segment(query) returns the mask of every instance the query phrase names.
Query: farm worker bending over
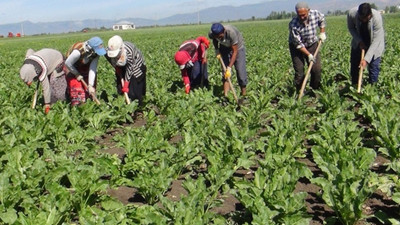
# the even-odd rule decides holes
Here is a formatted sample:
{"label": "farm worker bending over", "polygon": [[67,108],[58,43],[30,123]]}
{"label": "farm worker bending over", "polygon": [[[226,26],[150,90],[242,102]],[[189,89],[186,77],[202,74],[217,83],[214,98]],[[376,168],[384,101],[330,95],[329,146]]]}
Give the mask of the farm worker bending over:
{"label": "farm worker bending over", "polygon": [[115,69],[116,80],[117,90],[120,94],[124,93],[128,93],[129,98],[133,100],[138,99],[139,107],[143,107],[143,99],[146,93],[146,74],[147,68],[145,64],[145,61],[141,52],[135,45],[130,42],[124,41],[120,36],[116,35],[109,39],[106,58]]}
{"label": "farm worker bending over", "polygon": [[63,71],[64,61],[63,55],[58,50],[47,48],[45,48],[35,52],[31,49],[28,49],[25,56],[25,60],[20,70],[20,77],[26,84],[30,86],[33,81],[37,81],[41,83],[43,91],[45,108],[46,115],[50,109],[50,105],[54,103],[58,100],[66,100],[66,95],[67,83],[65,77],[65,72]]}
{"label": "farm worker bending over", "polygon": [[[381,14],[376,10],[371,8],[370,3],[363,3],[357,7],[350,9],[347,18],[348,29],[352,37],[351,47],[351,77],[353,85],[357,85],[360,67],[364,68],[368,66],[369,72],[369,83],[377,83],[380,70],[381,57],[385,49],[383,24]],[[361,62],[361,50],[365,49],[365,57]]]}
{"label": "farm worker bending over", "polygon": [[179,50],[175,54],[174,58],[180,69],[184,85],[185,85],[185,93],[188,94],[191,88],[199,85],[203,85],[208,86],[208,77],[207,66],[206,51],[209,47],[209,40],[205,37],[201,36],[193,40],[188,40],[184,42],[180,45]]}
{"label": "farm worker bending over", "polygon": [[[314,62],[311,71],[311,81],[310,86],[314,89],[320,88],[321,82],[321,61],[320,54],[314,56],[316,50],[318,46],[318,42],[320,39],[323,43],[326,39],[325,28],[326,23],[324,15],[316,10],[310,10],[307,3],[303,2],[296,3],[295,9],[298,16],[292,19],[289,24],[289,47],[294,70],[295,74],[294,81],[297,91],[301,89],[302,84],[305,77],[304,71],[305,61],[309,64],[312,60]],[[317,29],[319,26],[320,32],[317,37]]]}
{"label": "farm worker bending over", "polygon": [[213,39],[213,43],[216,53],[217,57],[222,57],[224,63],[226,67],[226,71],[222,78],[224,89],[224,94],[226,98],[229,90],[229,84],[227,80],[228,77],[231,77],[232,70],[231,69],[234,64],[235,68],[238,82],[241,89],[241,95],[244,97],[246,94],[246,87],[248,82],[247,78],[246,63],[246,51],[243,37],[237,28],[231,25],[223,25],[219,23],[214,23],[211,27],[209,34],[209,38]]}
{"label": "farm worker bending over", "polygon": [[[86,41],[73,44],[67,53],[67,58],[65,64],[68,70],[67,79],[70,97],[71,101],[71,105],[77,105],[85,102],[88,97],[89,97],[88,93],[95,96],[96,89],[95,91],[97,77],[96,76],[99,57],[106,54],[106,50],[103,46],[103,41],[98,37],[94,37]],[[82,83],[83,82],[88,85],[87,90]]]}

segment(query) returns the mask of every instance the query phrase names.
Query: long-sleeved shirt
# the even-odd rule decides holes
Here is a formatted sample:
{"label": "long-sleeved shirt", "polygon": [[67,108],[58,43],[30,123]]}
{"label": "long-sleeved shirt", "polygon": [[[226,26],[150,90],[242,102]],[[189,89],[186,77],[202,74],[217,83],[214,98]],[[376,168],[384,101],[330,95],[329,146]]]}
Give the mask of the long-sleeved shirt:
{"label": "long-sleeved shirt", "polygon": [[[132,76],[136,78],[138,78],[143,75],[143,73],[141,69],[142,65],[145,65],[145,61],[143,56],[140,50],[133,44],[129,42],[125,41],[124,42],[124,43],[120,58],[110,58],[106,55],[107,60],[111,63],[111,65],[117,69],[122,74],[117,74],[119,75],[127,81],[129,82],[131,80]],[[126,62],[124,66],[122,66],[118,65],[118,61],[121,60],[121,56]]]}
{"label": "long-sleeved shirt", "polygon": [[88,76],[88,85],[94,86],[95,81],[96,77],[98,63],[99,57],[98,55],[89,51],[86,51],[84,47],[85,43],[78,43],[73,46],[73,48],[70,53],[69,53],[65,62],[65,65],[72,74],[77,75]]}
{"label": "long-sleeved shirt", "polygon": [[[205,54],[206,49],[205,46],[200,43],[200,41],[196,40],[188,40],[181,44],[179,48],[179,51],[186,51],[190,55],[192,63],[199,61],[203,61]],[[189,69],[185,68],[181,70],[181,75],[184,77],[188,77],[188,70]]]}
{"label": "long-sleeved shirt", "polygon": [[62,68],[63,63],[64,59],[62,53],[54,49],[44,48],[27,57],[26,60],[28,59],[37,62],[40,67],[41,73],[39,76],[39,80],[41,83],[43,89],[44,101],[45,104],[49,104],[51,101],[51,91],[49,78],[53,73],[56,77],[64,75]]}
{"label": "long-sleeved shirt", "polygon": [[289,43],[294,45],[298,49],[305,47],[307,48],[313,44],[318,41],[317,32],[317,28],[325,28],[326,24],[324,15],[316,10],[309,10],[307,22],[302,24],[298,16],[294,17],[289,24]]}
{"label": "long-sleeved shirt", "polygon": [[[367,27],[369,32],[370,38],[370,44],[368,49],[365,54],[364,58],[369,64],[373,57],[377,58],[382,56],[385,48],[384,31],[383,25],[382,18],[381,14],[376,10],[372,8],[372,16],[368,23]],[[360,43],[363,39],[360,32],[362,25],[361,21],[359,19],[357,6],[356,8],[352,8],[349,12],[347,16],[347,23],[348,29],[352,37],[352,41],[351,44],[353,49],[358,48]]]}

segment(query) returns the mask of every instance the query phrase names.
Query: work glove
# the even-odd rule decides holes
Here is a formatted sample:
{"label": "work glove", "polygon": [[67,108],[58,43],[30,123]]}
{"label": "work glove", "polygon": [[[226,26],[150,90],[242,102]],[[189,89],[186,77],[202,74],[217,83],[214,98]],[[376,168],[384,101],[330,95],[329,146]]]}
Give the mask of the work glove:
{"label": "work glove", "polygon": [[314,62],[315,64],[315,59],[313,55],[311,54],[309,54],[308,57],[308,61],[309,63]]}
{"label": "work glove", "polygon": [[91,85],[90,86],[89,84],[88,89],[89,94],[94,95],[95,95],[96,91],[94,87]]}
{"label": "work glove", "polygon": [[129,92],[129,81],[124,81],[124,84],[122,88],[122,92],[127,93]]}
{"label": "work glove", "polygon": [[231,77],[231,67],[227,67],[225,73],[225,79],[227,79]]}
{"label": "work glove", "polygon": [[189,94],[190,90],[190,84],[186,84],[185,87],[185,93],[188,94]]}
{"label": "work glove", "polygon": [[325,32],[323,32],[319,34],[319,38],[323,43],[326,39],[326,35]]}
{"label": "work glove", "polygon": [[46,104],[45,107],[44,113],[47,114],[49,113],[50,109],[50,105]]}
{"label": "work glove", "polygon": [[77,75],[76,77],[78,81],[79,81],[83,80],[83,76],[81,75]]}

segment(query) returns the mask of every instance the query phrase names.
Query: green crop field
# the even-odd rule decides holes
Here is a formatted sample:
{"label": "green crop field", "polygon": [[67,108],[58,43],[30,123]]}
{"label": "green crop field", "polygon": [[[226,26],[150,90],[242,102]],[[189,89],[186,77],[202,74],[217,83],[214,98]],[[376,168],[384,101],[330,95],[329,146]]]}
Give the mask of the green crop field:
{"label": "green crop field", "polygon": [[[224,106],[220,104],[222,93],[221,70],[212,48],[208,51],[210,88],[193,90],[189,95],[185,94],[179,70],[173,57],[179,46],[185,40],[207,35],[211,24],[150,28],[119,32],[77,33],[0,39],[0,224],[111,224],[291,224],[384,224],[400,224],[400,128],[400,77],[399,58],[400,46],[399,15],[384,15],[384,25],[386,33],[386,51],[384,55],[378,85],[367,85],[365,72],[361,95],[350,83],[349,74],[350,37],[344,16],[327,18],[327,39],[320,51],[322,58],[322,87],[314,98],[307,94],[299,101],[293,83],[293,72],[287,41],[289,20],[239,22],[233,23],[243,34],[247,50],[248,102],[237,111],[233,95],[228,96],[231,104]],[[138,103],[126,105],[123,97],[117,94],[113,69],[103,57],[99,60],[97,93],[101,106],[89,101],[80,107],[71,107],[67,102],[57,102],[46,116],[43,111],[43,99],[41,94],[35,110],[30,108],[35,84],[28,88],[18,76],[27,49],[55,48],[65,54],[73,43],[86,40],[93,36],[100,36],[105,43],[116,33],[133,43],[143,52],[148,69],[145,108],[141,127],[131,116]],[[313,194],[329,213],[322,215],[309,207],[310,191],[297,191],[300,180],[319,189]],[[122,187],[134,191],[127,204],[109,193]],[[227,195],[232,197],[240,207],[223,214],[218,210],[226,204]],[[367,204],[378,194],[384,198],[387,205],[378,209]],[[181,183],[179,195],[171,195],[172,184]],[[110,148],[123,150],[124,157],[107,153]],[[231,79],[239,94],[235,75]],[[306,160],[315,166],[310,167]]]}

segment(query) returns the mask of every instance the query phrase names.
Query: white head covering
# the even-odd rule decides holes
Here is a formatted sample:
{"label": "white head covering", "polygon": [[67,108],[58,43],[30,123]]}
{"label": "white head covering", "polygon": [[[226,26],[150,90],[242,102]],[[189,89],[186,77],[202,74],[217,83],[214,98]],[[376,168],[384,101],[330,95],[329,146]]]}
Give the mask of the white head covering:
{"label": "white head covering", "polygon": [[37,76],[39,76],[39,81],[43,81],[47,74],[47,66],[45,62],[40,56],[34,55],[35,51],[32,49],[28,49],[25,56],[25,61],[23,66],[21,67],[20,72],[20,77],[25,83],[29,83],[33,81],[33,79]]}
{"label": "white head covering", "polygon": [[26,83],[32,82],[33,80],[37,75],[35,69],[35,67],[31,64],[24,64],[20,69],[20,78]]}
{"label": "white head covering", "polygon": [[27,58],[35,53],[36,52],[32,49],[28,49],[26,53],[25,58]]}
{"label": "white head covering", "polygon": [[[24,64],[20,69],[20,77],[25,83],[32,82],[35,77],[37,76],[34,66],[31,64]],[[26,59],[30,56],[34,54],[36,52],[32,49],[28,49],[25,55],[25,59]]]}

